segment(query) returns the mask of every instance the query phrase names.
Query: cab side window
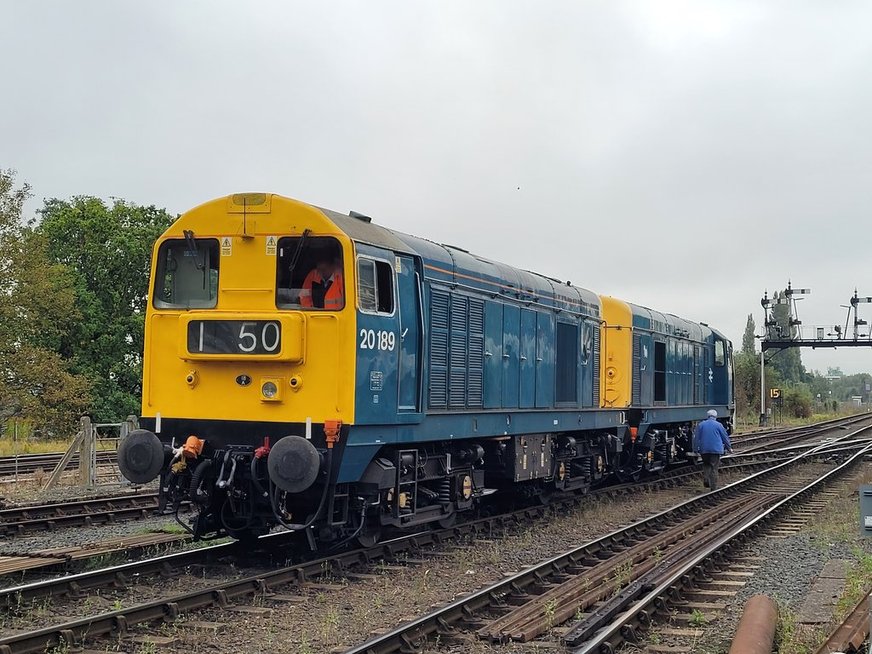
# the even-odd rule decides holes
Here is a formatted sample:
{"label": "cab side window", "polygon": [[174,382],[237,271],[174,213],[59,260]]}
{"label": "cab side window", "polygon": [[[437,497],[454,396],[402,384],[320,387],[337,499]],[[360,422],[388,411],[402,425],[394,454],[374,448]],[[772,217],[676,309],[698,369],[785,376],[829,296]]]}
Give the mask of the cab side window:
{"label": "cab side window", "polygon": [[716,340],[714,344],[714,362],[715,366],[720,367],[724,365],[726,356],[725,351],[724,342],[720,340]]}
{"label": "cab side window", "polygon": [[393,272],[389,263],[382,261],[362,257],[358,258],[358,299],[360,311],[375,313],[392,314],[394,310],[394,291]]}

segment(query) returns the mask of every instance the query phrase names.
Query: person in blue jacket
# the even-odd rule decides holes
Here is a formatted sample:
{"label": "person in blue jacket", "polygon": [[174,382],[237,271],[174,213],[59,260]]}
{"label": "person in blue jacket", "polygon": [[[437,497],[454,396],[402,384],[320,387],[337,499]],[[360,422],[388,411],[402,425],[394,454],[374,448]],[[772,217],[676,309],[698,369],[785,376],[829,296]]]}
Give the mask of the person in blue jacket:
{"label": "person in blue jacket", "polygon": [[694,452],[702,457],[704,486],[713,491],[717,489],[718,481],[718,470],[720,458],[725,452],[733,453],[730,440],[725,428],[717,419],[717,411],[712,409],[707,412],[707,419],[699,423],[694,432]]}

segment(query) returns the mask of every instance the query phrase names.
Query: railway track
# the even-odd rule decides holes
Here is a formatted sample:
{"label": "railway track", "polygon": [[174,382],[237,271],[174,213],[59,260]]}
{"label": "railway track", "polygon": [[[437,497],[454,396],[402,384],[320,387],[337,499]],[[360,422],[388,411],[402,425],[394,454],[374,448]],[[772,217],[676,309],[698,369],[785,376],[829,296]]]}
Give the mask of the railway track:
{"label": "railway track", "polygon": [[872,450],[872,444],[859,444],[847,461],[811,478],[801,475],[789,479],[784,473],[796,463],[828,450],[825,444],[715,492],[697,498],[529,568],[356,647],[347,650],[347,654],[382,654],[417,651],[425,644],[437,652],[432,636],[447,644],[471,632],[482,638],[501,642],[515,640],[526,642],[550,631],[555,626],[570,622],[561,644],[577,654],[609,654],[628,641],[637,641],[658,615],[683,600],[682,595],[725,558],[727,552],[771,516],[843,472]]}
{"label": "railway track", "polygon": [[[124,552],[133,555],[150,546],[190,539],[187,535],[170,535],[159,533],[115,539],[77,548],[64,547],[33,552],[22,552],[0,557],[0,576],[14,573],[22,576],[34,571],[43,572],[60,568],[66,569],[84,559],[94,558],[108,552]],[[76,507],[66,503],[51,504],[12,510],[0,511],[0,517],[5,523],[0,522],[0,530],[6,529],[5,537],[22,535],[43,529],[80,525],[85,518],[95,514],[95,506],[111,513],[115,521],[139,517],[140,513],[133,507],[120,513],[117,506],[104,508],[103,502],[118,504],[118,499],[129,500],[134,497],[114,497],[71,503],[75,505],[83,505],[90,513],[82,515],[71,513]],[[676,487],[696,480],[700,475],[699,468],[688,466],[672,470],[669,474],[645,483],[625,484],[606,487],[592,492],[588,497],[606,496],[610,497],[627,496],[643,491]],[[760,469],[788,459],[782,453],[778,459],[767,458],[762,455],[749,455],[742,461],[721,468],[725,475],[742,473]],[[155,494],[141,495],[145,507],[151,506],[151,501],[157,499]],[[844,446],[850,449],[851,443]]]}
{"label": "railway track", "polygon": [[870,632],[870,611],[868,593],[855,607],[843,621],[828,637],[822,645],[816,650],[816,654],[830,654],[836,652],[846,654],[865,654],[866,650],[863,646]]}
{"label": "railway track", "polygon": [[829,419],[808,424],[790,427],[770,428],[758,428],[743,432],[736,432],[733,437],[737,442],[742,440],[769,437],[779,435],[789,435],[798,431],[831,425],[836,425],[849,419],[863,415],[871,415],[870,414],[857,414]]}
{"label": "railway track", "polygon": [[737,439],[733,444],[733,448],[736,453],[752,453],[767,449],[774,445],[782,447],[788,444],[800,442],[832,432],[836,432],[849,429],[858,424],[872,420],[872,415],[868,414],[858,415],[791,429]]}
{"label": "railway track", "polygon": [[[258,539],[258,553],[249,544],[229,543],[128,564],[0,590],[0,605],[17,614],[35,602],[44,601],[48,598],[81,597],[83,593],[106,587],[117,587],[136,579],[147,579],[147,575],[180,576],[187,566],[227,565],[223,561],[230,560],[241,566],[249,563],[258,569],[251,574],[114,611],[89,616],[36,630],[13,634],[0,639],[0,654],[43,651],[46,647],[64,643],[69,645],[82,639],[124,633],[134,624],[174,618],[187,611],[196,611],[302,584],[325,574],[340,576],[353,570],[370,567],[379,561],[395,561],[403,553],[417,553],[426,548],[471,537],[491,537],[495,532],[517,525],[529,525],[530,521],[547,513],[550,507],[529,507],[521,510],[462,523],[449,528],[411,534],[367,548],[334,553],[325,557],[301,561],[291,565],[263,568],[264,560],[286,560],[288,548],[299,542],[297,534],[279,534]],[[621,547],[631,533],[639,535],[667,514],[661,513],[597,541],[602,552],[602,544],[607,541]],[[691,508],[696,503],[710,502],[716,497],[730,498],[735,491],[729,487],[711,495],[674,508],[671,514],[681,519],[693,518]],[[777,466],[781,470],[817,455],[805,453]],[[854,444],[855,452],[868,444]],[[818,453],[827,453],[827,446],[821,446]],[[767,501],[775,501],[775,497],[769,492]],[[440,620],[434,619],[435,628],[439,628]]]}
{"label": "railway track", "polygon": [[[64,453],[59,451],[39,454],[28,454],[0,457],[0,476],[13,475],[16,471],[20,474],[30,474],[41,468],[46,471],[51,470],[58,464]],[[822,422],[807,426],[750,432],[746,435],[738,434],[734,438],[737,444],[757,443],[767,440],[777,440],[782,437],[792,437],[807,431],[829,425],[835,425],[845,422],[846,418],[839,418],[828,421]],[[97,465],[107,465],[116,463],[116,452],[112,450],[98,450],[97,455]],[[78,464],[78,454],[74,454],[67,467],[68,470],[76,468]]]}
{"label": "railway track", "polygon": [[[96,525],[143,517],[156,507],[157,494],[146,494],[100,498],[70,502],[30,506],[0,511],[0,534],[7,538],[29,534],[45,530],[86,525]],[[695,481],[700,475],[700,469],[690,465],[672,470],[669,474],[641,483],[618,484],[593,491],[588,497],[631,495],[643,491],[675,487]],[[31,553],[16,554],[12,563],[5,567],[0,556],[0,575],[47,567],[59,563],[48,559],[74,560],[82,557],[70,554],[68,547]],[[764,468],[789,459],[784,453],[779,453],[775,459],[759,455],[749,455],[740,460],[722,467],[721,472],[726,475],[737,474]],[[131,548],[137,547],[133,538],[119,540],[128,542]],[[81,548],[85,555],[90,548]],[[845,448],[850,449],[852,444],[845,444]]]}
{"label": "railway track", "polygon": [[[152,515],[158,506],[158,493],[149,492],[110,496],[8,508],[0,510],[0,537],[10,538],[67,527],[92,526],[142,518]],[[618,495],[656,488],[663,488],[685,483],[700,475],[700,468],[689,463],[677,466],[656,477],[639,482],[609,485],[591,492],[592,496],[603,495]],[[798,445],[791,448],[781,448],[770,451],[762,451],[725,457],[721,470],[724,473],[748,471],[768,466],[779,457],[783,459],[804,446]]]}
{"label": "railway track", "polygon": [[[31,474],[42,468],[46,472],[53,470],[61,460],[64,454],[63,452],[51,453],[0,457],[0,477],[17,474]],[[99,450],[96,454],[97,465],[109,465],[115,463],[117,456],[115,450]],[[71,470],[77,468],[79,463],[79,455],[75,453],[67,465],[65,470]]]}
{"label": "railway track", "polygon": [[26,506],[0,510],[0,536],[8,538],[43,531],[72,526],[92,526],[148,517],[158,508],[158,497],[156,493],[139,493]]}
{"label": "railway track", "polygon": [[66,569],[113,554],[122,553],[126,556],[132,556],[160,546],[166,546],[190,539],[188,536],[176,533],[153,532],[103,540],[81,546],[65,546],[25,552],[0,555],[0,576],[21,575],[36,571],[43,573]]}

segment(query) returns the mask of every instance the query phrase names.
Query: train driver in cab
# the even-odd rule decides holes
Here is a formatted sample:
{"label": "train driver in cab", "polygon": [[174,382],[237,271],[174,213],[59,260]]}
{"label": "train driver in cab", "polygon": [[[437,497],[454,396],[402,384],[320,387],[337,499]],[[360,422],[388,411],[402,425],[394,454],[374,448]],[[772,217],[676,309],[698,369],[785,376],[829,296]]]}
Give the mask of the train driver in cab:
{"label": "train driver in cab", "polygon": [[342,272],[341,258],[330,253],[324,252],[319,257],[314,267],[305,277],[300,295],[300,305],[305,308],[321,308],[329,310],[340,310],[344,304],[344,282]]}

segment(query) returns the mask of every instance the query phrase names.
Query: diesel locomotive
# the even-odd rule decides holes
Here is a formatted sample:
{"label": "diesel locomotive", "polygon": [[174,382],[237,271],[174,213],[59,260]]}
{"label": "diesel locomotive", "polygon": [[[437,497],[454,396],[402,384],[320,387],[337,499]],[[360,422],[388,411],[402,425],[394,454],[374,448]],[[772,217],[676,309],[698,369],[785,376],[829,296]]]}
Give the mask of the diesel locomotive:
{"label": "diesel locomotive", "polygon": [[731,343],[715,329],[487,259],[461,249],[390,230],[357,213],[342,214],[273,194],[247,193],[220,198],[183,213],[154,246],[146,323],[140,428],[129,435],[118,448],[121,472],[135,484],[160,478],[161,504],[170,512],[188,499],[199,509],[189,527],[196,537],[255,537],[279,525],[304,532],[313,548],[353,539],[365,543],[384,537],[384,530],[451,524],[460,514],[477,510],[490,494],[522,501],[546,501],[556,493],[583,492],[611,477],[633,480],[687,457],[694,424],[714,408],[729,430],[734,409]]}

